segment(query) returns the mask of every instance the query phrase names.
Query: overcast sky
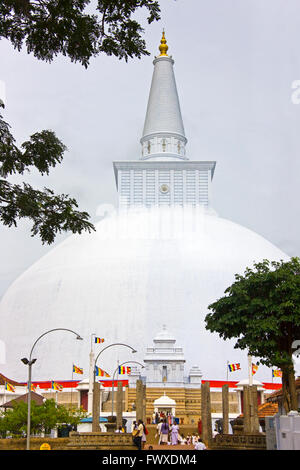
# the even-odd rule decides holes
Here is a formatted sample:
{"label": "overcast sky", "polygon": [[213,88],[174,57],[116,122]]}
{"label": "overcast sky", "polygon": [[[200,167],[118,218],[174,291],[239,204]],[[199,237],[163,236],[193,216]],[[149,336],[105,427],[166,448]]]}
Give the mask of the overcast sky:
{"label": "overcast sky", "polygon": [[[175,73],[187,140],[187,156],[193,160],[213,160],[217,162],[213,185],[214,207],[219,215],[248,227],[266,238],[290,255],[298,256],[300,252],[299,188],[300,106],[293,97],[293,84],[300,79],[300,0],[162,0],[162,21],[147,27],[145,37],[151,56],[125,63],[111,57],[103,56],[92,59],[88,70],[61,57],[50,64],[39,61],[25,52],[16,52],[6,40],[0,41],[0,80],[5,84],[6,106],[4,117],[10,124],[18,143],[24,142],[33,132],[51,128],[68,147],[64,162],[54,169],[49,177],[41,177],[36,173],[26,176],[27,180],[38,187],[48,186],[58,193],[66,193],[76,198],[81,210],[88,210],[94,223],[98,220],[97,209],[102,204],[117,204],[112,161],[126,159],[138,159],[140,155],[140,144],[153,68],[152,59],[157,55],[162,29],[165,28],[169,51],[175,61]],[[31,238],[29,224],[22,222],[17,229],[0,227],[0,298],[15,278],[52,247],[42,245],[38,238]],[[54,244],[59,243],[65,236],[59,236]]]}

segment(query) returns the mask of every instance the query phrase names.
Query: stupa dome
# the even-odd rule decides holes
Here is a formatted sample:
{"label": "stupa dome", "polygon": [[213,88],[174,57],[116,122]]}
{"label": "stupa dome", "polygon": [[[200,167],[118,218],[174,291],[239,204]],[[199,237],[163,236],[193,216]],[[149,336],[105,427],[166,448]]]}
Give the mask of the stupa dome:
{"label": "stupa dome", "polygon": [[[173,68],[174,61],[165,49],[155,60],[143,134],[141,140],[142,152],[140,160],[113,162],[119,199],[119,209],[99,222],[94,233],[70,236],[33,265],[11,285],[0,303],[1,337],[6,346],[6,363],[0,371],[16,380],[26,380],[26,370],[19,360],[27,356],[35,340],[46,331],[56,328],[71,329],[83,337],[85,341],[76,341],[73,335],[60,331],[45,336],[37,343],[34,353],[33,379],[71,379],[73,363],[82,368],[86,376],[93,335],[105,339],[104,345],[94,345],[96,354],[109,344],[124,343],[139,351],[134,355],[124,346],[109,348],[96,364],[111,375],[118,364],[129,360],[142,361],[148,345],[164,323],[173,334],[164,329],[154,340],[156,352],[169,348],[181,355],[184,349],[188,370],[196,362],[201,368],[204,377],[223,379],[227,368],[226,361],[239,362],[242,354],[233,348],[234,342],[224,341],[217,335],[206,331],[204,319],[208,311],[208,305],[223,296],[225,289],[233,283],[235,274],[243,274],[245,268],[265,259],[274,260],[289,259],[284,253],[256,233],[216,215],[211,205],[211,188],[216,162],[189,160],[186,155],[186,140]],[[195,384],[200,374],[200,368],[193,378]],[[181,347],[175,348],[175,337]]]}
{"label": "stupa dome", "polygon": [[[205,330],[204,318],[208,311],[208,305],[223,295],[225,290],[234,280],[235,273],[243,273],[246,267],[265,258],[272,260],[288,259],[285,254],[262,237],[250,230],[230,221],[196,208],[161,208],[145,209],[125,214],[115,212],[98,222],[95,233],[71,236],[55,247],[23,273],[9,288],[0,303],[1,335],[6,345],[6,364],[1,367],[1,372],[17,380],[26,380],[27,371],[19,360],[28,355],[31,347],[38,335],[52,328],[69,328],[79,333],[85,340],[77,342],[74,336],[65,332],[56,332],[44,337],[36,346],[34,357],[38,359],[33,368],[33,380],[71,378],[72,363],[84,368],[87,376],[92,333],[106,340],[103,345],[95,345],[98,351],[108,344],[119,342],[126,343],[138,350],[134,355],[124,347],[112,348],[104,352],[98,365],[111,374],[116,367],[118,359],[122,362],[128,360],[143,361],[147,346],[165,323],[185,352],[187,367],[191,368],[197,360],[205,377],[223,379],[227,359],[240,361],[240,351],[233,349],[233,343],[221,340],[218,336]],[[163,329],[163,335],[170,335]]]}

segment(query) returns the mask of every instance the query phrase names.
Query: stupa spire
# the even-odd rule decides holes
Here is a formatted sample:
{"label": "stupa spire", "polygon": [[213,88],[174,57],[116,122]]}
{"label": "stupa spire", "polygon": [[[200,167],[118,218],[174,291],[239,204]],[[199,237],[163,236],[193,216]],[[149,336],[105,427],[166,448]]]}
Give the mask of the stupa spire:
{"label": "stupa spire", "polygon": [[185,134],[180,107],[175,78],[173,67],[174,61],[171,56],[167,55],[168,47],[164,30],[159,47],[160,55],[153,60],[154,68],[142,138],[141,140],[142,148],[142,155],[141,159],[169,160],[186,159],[185,154],[185,146],[187,141]]}
{"label": "stupa spire", "polygon": [[168,48],[167,42],[165,37],[165,33],[164,30],[163,30],[161,42],[159,47],[160,53],[160,57],[163,56],[167,56],[167,52]]}

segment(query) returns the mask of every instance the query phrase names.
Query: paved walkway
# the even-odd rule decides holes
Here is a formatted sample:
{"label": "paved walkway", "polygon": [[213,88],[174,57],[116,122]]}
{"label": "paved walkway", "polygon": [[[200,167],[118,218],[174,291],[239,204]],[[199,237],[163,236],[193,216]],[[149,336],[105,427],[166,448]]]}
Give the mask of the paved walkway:
{"label": "paved walkway", "polygon": [[194,446],[192,445],[169,445],[146,444],[144,450],[149,450],[149,445],[151,446],[152,445],[153,450],[171,451],[176,450],[182,450],[180,451],[188,450],[186,451],[194,450]]}

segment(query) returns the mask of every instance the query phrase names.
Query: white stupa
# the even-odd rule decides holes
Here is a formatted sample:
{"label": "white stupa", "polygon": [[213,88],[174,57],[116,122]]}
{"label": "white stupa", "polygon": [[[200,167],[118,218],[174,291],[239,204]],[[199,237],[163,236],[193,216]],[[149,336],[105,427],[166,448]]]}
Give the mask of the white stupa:
{"label": "white stupa", "polygon": [[168,49],[163,35],[159,56],[154,59],[154,70],[142,140],[142,154],[139,160],[114,162],[114,168],[119,198],[119,209],[99,222],[94,234],[72,235],[35,263],[10,286],[0,303],[1,339],[5,342],[7,363],[0,368],[2,373],[17,380],[26,380],[26,369],[19,359],[28,355],[33,342],[41,333],[53,328],[69,328],[79,333],[85,341],[76,341],[73,335],[58,331],[44,337],[36,346],[35,355],[38,359],[33,368],[33,380],[70,378],[73,361],[88,371],[92,333],[106,340],[104,345],[95,345],[96,351],[114,342],[127,343],[138,350],[134,355],[125,347],[111,348],[104,352],[98,365],[111,374],[116,367],[117,361],[142,361],[148,345],[163,323],[167,323],[178,341],[184,349],[187,369],[198,363],[205,378],[224,379],[227,360],[240,362],[241,353],[233,348],[233,343],[224,341],[205,330],[204,318],[208,311],[208,305],[224,294],[224,290],[233,282],[235,273],[243,273],[246,267],[265,258],[272,260],[289,259],[284,253],[256,233],[230,221],[218,217],[211,207],[211,186],[216,162],[188,159],[186,155],[186,140],[173,70],[173,58],[166,54]]}

